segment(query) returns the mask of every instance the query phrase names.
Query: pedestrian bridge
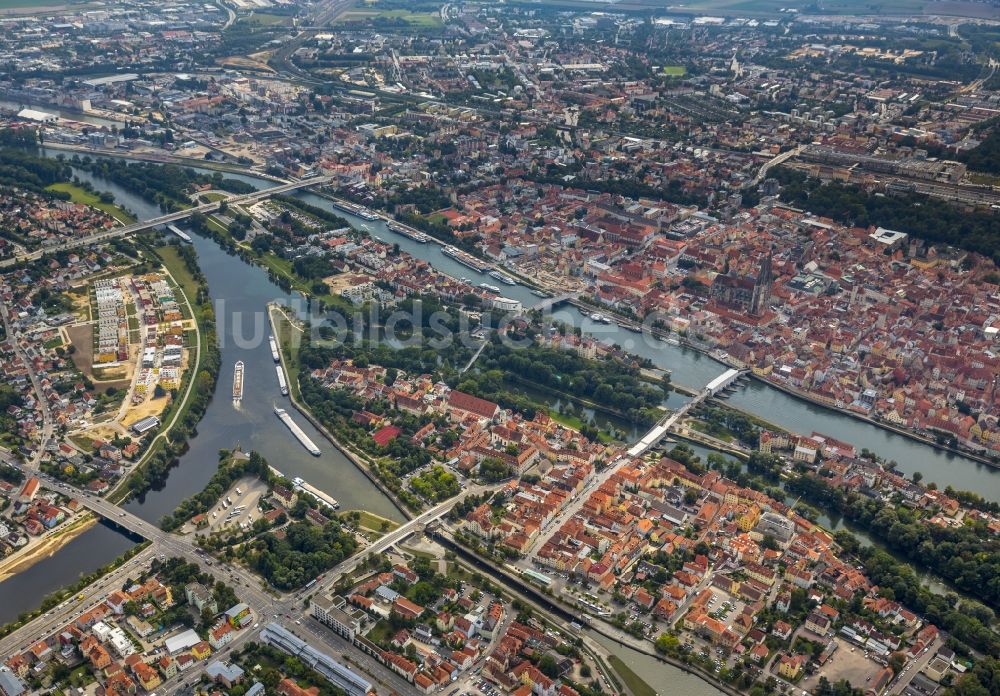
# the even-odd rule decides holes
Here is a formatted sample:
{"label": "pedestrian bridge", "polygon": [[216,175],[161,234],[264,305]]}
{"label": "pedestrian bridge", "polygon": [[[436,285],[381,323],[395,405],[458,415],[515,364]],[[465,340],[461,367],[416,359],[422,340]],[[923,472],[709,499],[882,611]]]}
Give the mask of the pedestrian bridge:
{"label": "pedestrian bridge", "polygon": [[729,369],[711,381],[693,398],[678,409],[665,416],[638,442],[628,450],[629,456],[636,457],[641,456],[654,447],[664,438],[676,422],[685,416],[687,412],[724,390],[745,374],[746,370]]}

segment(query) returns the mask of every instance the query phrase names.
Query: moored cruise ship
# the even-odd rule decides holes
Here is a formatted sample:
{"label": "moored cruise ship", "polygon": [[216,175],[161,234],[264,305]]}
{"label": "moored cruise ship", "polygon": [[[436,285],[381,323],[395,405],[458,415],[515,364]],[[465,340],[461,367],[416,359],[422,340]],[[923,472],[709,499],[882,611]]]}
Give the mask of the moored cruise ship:
{"label": "moored cruise ship", "polygon": [[423,232],[417,230],[413,230],[395,222],[388,222],[387,226],[391,231],[404,236],[412,240],[422,244],[427,243],[431,238]]}
{"label": "moored cruise ship", "polygon": [[466,252],[451,245],[447,245],[442,249],[442,253],[471,268],[481,273],[489,271],[492,267],[489,263],[485,262]]}
{"label": "moored cruise ship", "polygon": [[513,286],[518,283],[510,276],[498,270],[495,270],[489,273],[489,275],[494,278],[507,285]]}

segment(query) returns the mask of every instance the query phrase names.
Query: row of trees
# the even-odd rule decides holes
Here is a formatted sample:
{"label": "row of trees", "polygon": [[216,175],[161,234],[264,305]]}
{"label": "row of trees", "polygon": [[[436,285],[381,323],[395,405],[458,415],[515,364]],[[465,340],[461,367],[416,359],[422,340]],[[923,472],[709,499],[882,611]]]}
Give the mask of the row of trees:
{"label": "row of trees", "polygon": [[816,214],[829,217],[845,224],[863,227],[874,225],[900,230],[931,243],[944,243],[982,254],[1000,265],[1000,218],[989,212],[967,212],[946,202],[917,193],[883,196],[868,192],[860,186],[835,182],[824,184],[799,172],[783,167],[771,169],[771,175],[782,183],[781,197],[783,201]]}
{"label": "row of trees", "polygon": [[70,168],[55,160],[39,156],[34,151],[22,149],[18,147],[3,147],[0,151],[0,186],[16,187],[51,196],[56,194],[45,191],[46,186],[69,180]]}
{"label": "row of trees", "polygon": [[190,203],[189,194],[195,185],[207,185],[239,194],[252,192],[255,188],[244,181],[225,178],[220,172],[210,175],[198,173],[193,169],[176,165],[145,162],[128,162],[117,159],[93,159],[74,155],[71,161],[74,166],[114,182],[129,191],[154,202],[167,211],[179,210]]}
{"label": "row of trees", "polygon": [[[1000,606],[1000,543],[980,525],[951,529],[928,524],[914,512],[900,505],[888,506],[855,493],[844,493],[817,476],[799,475],[787,480],[786,490],[844,517],[865,530],[895,552],[951,581],[956,588],[995,607]],[[958,597],[933,594],[922,586],[912,567],[897,560],[885,551],[872,547],[864,547],[848,532],[838,532],[837,540],[846,551],[854,553],[864,562],[867,575],[878,585],[891,588],[895,599],[927,616],[929,620],[946,629],[957,639],[987,654],[1000,656],[1000,638],[989,627],[994,619],[990,608],[966,601],[961,612],[956,607]]]}

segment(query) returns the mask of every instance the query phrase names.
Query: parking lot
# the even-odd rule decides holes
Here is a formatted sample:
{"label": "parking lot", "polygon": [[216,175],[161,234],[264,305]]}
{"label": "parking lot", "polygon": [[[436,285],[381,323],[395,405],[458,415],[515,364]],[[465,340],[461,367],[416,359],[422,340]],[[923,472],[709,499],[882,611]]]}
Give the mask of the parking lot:
{"label": "parking lot", "polygon": [[818,683],[820,676],[825,676],[831,683],[835,683],[845,678],[856,688],[865,689],[872,678],[882,669],[882,665],[866,657],[862,648],[839,638],[834,638],[839,647],[825,664],[814,674],[803,679],[800,684],[801,688],[811,692]]}
{"label": "parking lot", "polygon": [[253,521],[260,518],[258,503],[267,490],[266,484],[256,478],[245,477],[236,482],[206,516],[208,520],[208,533],[229,529],[238,528],[242,525],[252,525]]}

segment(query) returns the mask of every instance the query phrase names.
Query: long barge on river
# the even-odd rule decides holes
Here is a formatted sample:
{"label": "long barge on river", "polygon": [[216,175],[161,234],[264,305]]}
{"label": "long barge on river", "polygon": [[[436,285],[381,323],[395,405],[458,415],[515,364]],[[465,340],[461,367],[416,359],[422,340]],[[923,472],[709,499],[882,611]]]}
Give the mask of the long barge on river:
{"label": "long barge on river", "polygon": [[281,365],[279,364],[275,366],[277,378],[281,394],[285,396],[289,394],[287,383],[284,372]]}
{"label": "long barge on river", "polygon": [[321,451],[296,423],[284,409],[278,407],[274,407],[274,412],[292,433],[308,452],[314,456],[319,456]]}

